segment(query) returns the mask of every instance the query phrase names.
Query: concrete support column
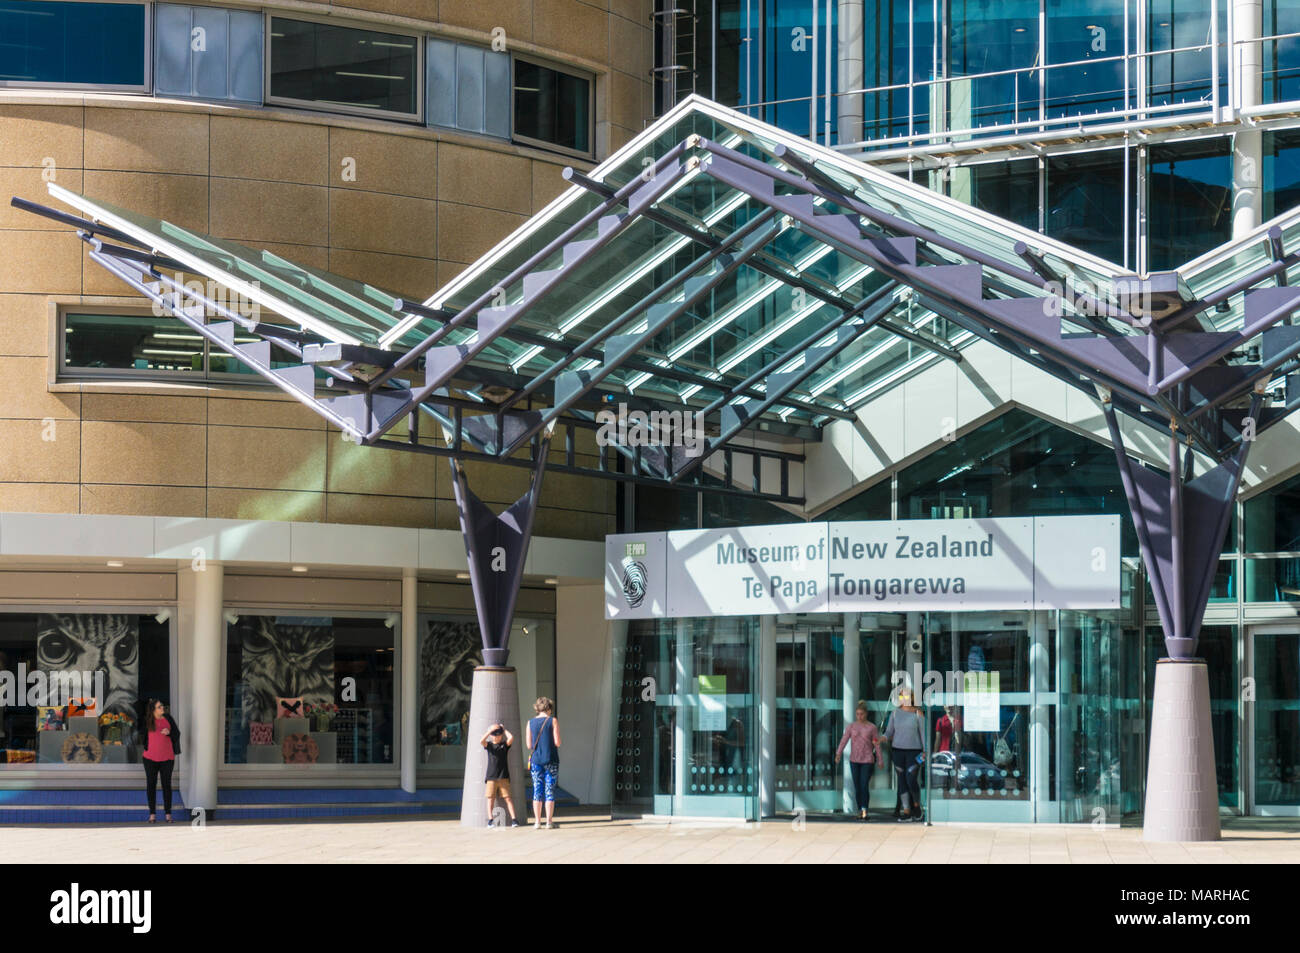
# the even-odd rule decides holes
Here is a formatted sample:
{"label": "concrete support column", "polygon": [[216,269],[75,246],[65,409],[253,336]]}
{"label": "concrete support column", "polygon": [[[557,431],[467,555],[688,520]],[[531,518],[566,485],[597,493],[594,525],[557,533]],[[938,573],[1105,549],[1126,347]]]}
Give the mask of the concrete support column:
{"label": "concrete support column", "polygon": [[1144,819],[1144,839],[1150,841],[1213,841],[1221,838],[1217,785],[1211,724],[1207,666],[1204,660],[1160,659],[1156,666]]}
{"label": "concrete support column", "polygon": [[758,768],[760,817],[770,817],[776,814],[776,757],[775,753],[777,680],[776,673],[777,652],[776,647],[776,616],[761,616],[760,621],[759,664],[759,683],[760,691]]}
{"label": "concrete support column", "polygon": [[[865,82],[864,61],[863,0],[838,0],[838,36],[836,56],[838,67],[838,89],[842,92],[863,88]],[[864,114],[862,94],[839,95],[837,104],[839,144],[856,142],[862,140]]]}
{"label": "concrete support column", "polygon": [[414,568],[403,571],[402,589],[400,647],[401,668],[400,685],[401,708],[399,713],[400,759],[400,774],[402,791],[413,794],[416,789],[416,779],[420,756],[419,704],[418,581]]}
{"label": "concrete support column", "polygon": [[[842,715],[846,724],[854,720],[860,685],[859,673],[860,661],[859,614],[846,612],[843,617]],[[846,814],[854,814],[858,807],[853,787],[849,756],[847,750],[841,762],[843,778],[842,793],[842,807]]]}
{"label": "concrete support column", "polygon": [[193,616],[191,707],[191,725],[187,727],[189,744],[183,753],[191,779],[189,809],[201,808],[210,815],[217,809],[218,774],[222,759],[222,736],[224,716],[222,673],[225,627],[223,612],[224,569],[220,562],[207,561],[200,570],[190,570],[194,593]]}
{"label": "concrete support column", "polygon": [[[520,722],[517,676],[515,668],[480,666],[474,670],[471,697],[471,707],[466,740],[466,761],[462,799],[461,826],[482,828],[489,826],[484,783],[488,760],[486,750],[478,743],[490,726],[499,722],[513,732]],[[526,786],[522,753],[527,746],[521,730],[507,753],[512,793],[519,822],[523,825],[526,815],[524,811]],[[508,813],[499,799],[494,808],[497,825],[508,823]]]}
{"label": "concrete support column", "polygon": [[[1228,0],[1231,4],[1232,29],[1228,32],[1234,39],[1236,48],[1230,61],[1240,108],[1244,110],[1259,105],[1262,100],[1262,43],[1256,42],[1262,33],[1262,0]],[[1250,128],[1235,133],[1233,141],[1233,190],[1232,231],[1234,239],[1243,236],[1258,226],[1262,220],[1263,133],[1258,129]]]}

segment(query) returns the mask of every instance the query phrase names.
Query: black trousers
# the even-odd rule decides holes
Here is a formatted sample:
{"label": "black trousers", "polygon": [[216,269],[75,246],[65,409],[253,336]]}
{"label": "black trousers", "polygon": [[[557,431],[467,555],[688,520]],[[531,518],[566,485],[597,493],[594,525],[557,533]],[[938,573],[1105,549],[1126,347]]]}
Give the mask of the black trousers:
{"label": "black trousers", "polygon": [[173,793],[172,786],[172,777],[174,765],[174,760],[158,762],[143,758],[146,776],[148,808],[151,815],[155,814],[157,787],[161,776],[163,795],[164,813],[168,814],[172,812]]}

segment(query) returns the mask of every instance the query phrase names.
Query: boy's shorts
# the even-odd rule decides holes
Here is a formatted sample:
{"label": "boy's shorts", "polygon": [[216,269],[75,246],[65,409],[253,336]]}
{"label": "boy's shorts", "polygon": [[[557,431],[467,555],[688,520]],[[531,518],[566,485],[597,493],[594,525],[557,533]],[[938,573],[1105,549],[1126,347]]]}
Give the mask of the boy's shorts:
{"label": "boy's shorts", "polygon": [[508,778],[501,779],[492,779],[486,781],[486,798],[494,798],[498,796],[509,798],[511,794],[510,789],[510,782]]}

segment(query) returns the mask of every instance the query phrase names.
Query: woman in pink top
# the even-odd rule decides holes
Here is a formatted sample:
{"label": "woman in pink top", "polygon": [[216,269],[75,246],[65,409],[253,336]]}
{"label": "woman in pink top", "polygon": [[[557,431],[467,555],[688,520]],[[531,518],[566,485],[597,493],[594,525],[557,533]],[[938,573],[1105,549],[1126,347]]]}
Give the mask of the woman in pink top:
{"label": "woman in pink top", "polygon": [[176,756],[180,753],[180,733],[175,721],[167,712],[163,701],[150,699],[146,704],[142,733],[145,745],[142,758],[145,769],[149,810],[148,822],[154,824],[158,781],[162,780],[165,820],[172,823],[172,776]]}
{"label": "woman in pink top", "polygon": [[837,765],[840,761],[845,745],[851,741],[850,756],[850,767],[860,819],[868,820],[869,784],[880,755],[880,737],[876,726],[868,720],[868,709],[865,701],[858,701],[855,712],[855,720],[847,726],[839,743],[834,760]]}

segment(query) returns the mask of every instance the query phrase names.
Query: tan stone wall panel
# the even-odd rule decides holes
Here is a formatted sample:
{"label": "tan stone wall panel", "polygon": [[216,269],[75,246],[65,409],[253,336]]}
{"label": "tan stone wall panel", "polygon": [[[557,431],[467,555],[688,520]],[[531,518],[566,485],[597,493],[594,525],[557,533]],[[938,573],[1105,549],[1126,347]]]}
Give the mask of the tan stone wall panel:
{"label": "tan stone wall panel", "polygon": [[124,394],[88,393],[81,396],[81,416],[85,420],[132,422],[153,422],[183,424],[202,424],[206,422],[206,401],[200,397],[154,396]]}
{"label": "tan stone wall panel", "polygon": [[438,192],[442,199],[466,205],[479,206],[526,215],[532,211],[532,202],[529,160],[521,156],[505,154],[482,148],[471,148],[444,142],[439,153]]}
{"label": "tan stone wall panel", "polygon": [[81,267],[82,243],[73,231],[51,232],[13,229],[0,231],[0,288],[8,293],[81,294]]}
{"label": "tan stone wall panel", "polygon": [[511,40],[534,41],[535,5],[519,0],[439,0],[438,17],[444,24],[471,28],[489,35],[496,26],[506,30],[507,41]]}
{"label": "tan stone wall panel", "polygon": [[492,210],[439,201],[439,213],[438,257],[447,260],[469,263],[474,262],[526,221],[525,217]]}
{"label": "tan stone wall panel", "polygon": [[252,520],[280,520],[287,521],[320,522],[325,520],[325,494],[317,492],[285,491],[262,489],[235,489],[214,487],[209,488],[207,495],[207,517],[212,518]]}
{"label": "tan stone wall panel", "polygon": [[563,51],[601,63],[608,62],[608,16],[603,3],[596,7],[577,0],[533,0],[534,40],[539,46]]}
{"label": "tan stone wall panel", "polygon": [[336,189],[330,189],[329,240],[332,248],[375,252],[433,259],[437,253],[437,202],[381,193]]}
{"label": "tan stone wall panel", "polygon": [[532,161],[532,172],[533,212],[539,212],[553,200],[568,189],[571,185],[561,176],[565,166],[541,161]]}
{"label": "tan stone wall panel", "polygon": [[263,395],[259,398],[251,395],[247,398],[207,398],[208,423],[214,426],[249,427],[264,427],[321,431],[326,429],[327,424],[318,414],[294,400],[281,398],[268,389],[257,392]]}
{"label": "tan stone wall panel", "polygon": [[328,210],[328,190],[320,187],[212,177],[210,189],[211,229],[213,234],[247,244],[263,242],[281,242],[289,244],[313,244],[327,240]]}
{"label": "tan stone wall panel", "polygon": [[607,81],[609,92],[609,111],[608,118],[614,125],[629,129],[638,127],[641,118],[645,113],[645,98],[647,87],[646,82],[622,72],[615,71],[610,73]]}
{"label": "tan stone wall panel", "polygon": [[653,8],[651,0],[608,0],[608,4],[611,14],[630,20],[636,23],[648,24]]}
{"label": "tan stone wall panel", "polygon": [[48,418],[67,420],[77,418],[81,397],[77,393],[49,393],[47,386],[47,359],[39,357],[0,357],[0,414],[9,418],[43,419]]}
{"label": "tan stone wall panel", "polygon": [[325,433],[284,429],[209,426],[208,431],[208,486],[213,487],[230,487],[323,492],[325,479]]}
{"label": "tan stone wall panel", "polygon": [[44,168],[46,158],[54,159],[57,182],[58,169],[79,169],[82,165],[83,127],[83,110],[80,106],[16,105],[0,104],[0,165]]}
{"label": "tan stone wall panel", "polygon": [[422,301],[433,293],[439,285],[436,278],[439,263],[429,259],[341,249],[331,249],[329,271],[341,276],[368,283],[393,294],[409,296],[414,300]]}
{"label": "tan stone wall panel", "polygon": [[437,503],[433,500],[404,497],[359,495],[333,492],[326,497],[327,505],[325,521],[335,523],[423,528],[435,528]]}
{"label": "tan stone wall panel", "polygon": [[48,297],[38,294],[0,294],[0,355],[13,356],[47,356],[49,348],[49,312]]}
{"label": "tan stone wall panel", "polygon": [[328,185],[327,152],[328,128],[312,124],[215,116],[211,119],[211,175],[220,177],[253,179],[314,185]]}
{"label": "tan stone wall panel", "polygon": [[[536,516],[533,531],[536,536],[545,536],[575,539],[598,539],[615,532],[615,517],[611,514],[583,513],[565,509],[558,509],[540,506]],[[545,573],[545,567],[534,567]]]}
{"label": "tan stone wall panel", "polygon": [[260,250],[268,251],[295,264],[316,268],[323,271],[328,270],[329,250],[327,245],[293,244],[266,242],[257,242],[256,247]]}
{"label": "tan stone wall panel", "polygon": [[182,227],[205,233],[209,231],[208,216],[208,179],[204,176],[90,170],[85,173],[85,194],[92,197],[140,214],[166,220]]}
{"label": "tan stone wall panel", "polygon": [[423,20],[433,21],[437,19],[438,0],[329,0],[330,4],[342,13],[349,9],[389,14]]}
{"label": "tan stone wall panel", "polygon": [[50,483],[0,483],[0,512],[15,513],[78,513],[80,486],[75,483],[56,484]]}
{"label": "tan stone wall panel", "polygon": [[[329,140],[330,153],[327,184],[333,187],[405,195],[431,199],[436,198],[438,186],[438,143],[434,141],[351,129],[331,129]],[[356,177],[351,181],[343,180],[346,159],[354,160],[346,167]]]}
{"label": "tan stone wall panel", "polygon": [[176,424],[105,421],[83,421],[82,426],[82,479],[87,483],[157,485],[202,487],[205,482],[205,428],[201,426]]}
{"label": "tan stone wall panel", "polygon": [[[359,446],[343,438],[341,432],[336,432],[327,443],[328,468],[327,490],[332,493],[353,493],[430,498],[435,494],[436,468],[449,466],[444,460],[428,455],[398,450]],[[400,435],[394,434],[394,439],[400,439]]]}
{"label": "tan stone wall panel", "polygon": [[[39,420],[12,420],[0,419],[0,447],[5,447],[5,452],[0,454],[0,483],[77,483],[80,478],[80,424],[75,421],[54,421],[53,428]],[[42,439],[52,435],[54,439]]]}
{"label": "tan stone wall panel", "polygon": [[205,175],[209,172],[209,120],[207,115],[169,112],[164,114],[150,108],[128,109],[87,107],[85,118],[84,168],[144,172],[164,172]]}
{"label": "tan stone wall panel", "polygon": [[[67,230],[67,226],[14,207],[10,203],[9,199],[15,196],[44,205],[56,207],[63,210],[62,204],[51,199],[48,193],[45,169],[35,167],[19,168],[9,168],[0,166],[0,229],[49,230]],[[80,194],[83,190],[81,169],[55,169],[54,181],[58,184]],[[6,160],[0,152],[0,164]]]}
{"label": "tan stone wall panel", "polygon": [[81,488],[81,513],[183,517],[203,517],[206,512],[206,489],[202,487],[188,487],[85,484]]}
{"label": "tan stone wall panel", "polygon": [[611,51],[615,54],[610,65],[616,69],[630,75],[642,83],[650,80],[652,41],[649,19],[641,19],[636,21],[613,15],[609,19],[609,42]]}

